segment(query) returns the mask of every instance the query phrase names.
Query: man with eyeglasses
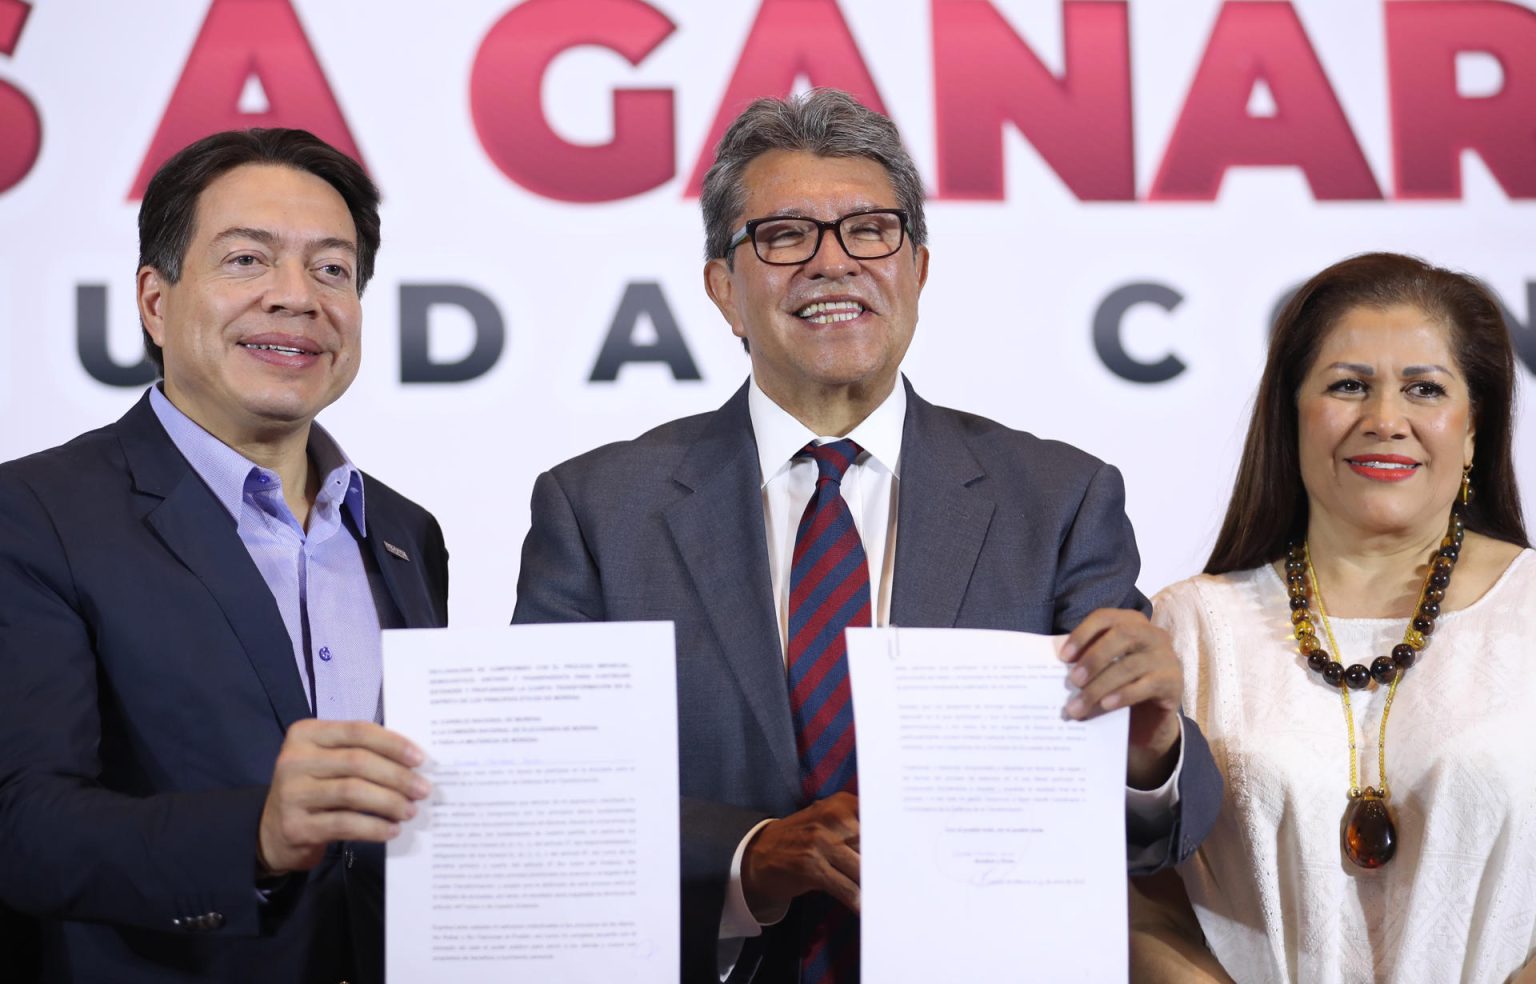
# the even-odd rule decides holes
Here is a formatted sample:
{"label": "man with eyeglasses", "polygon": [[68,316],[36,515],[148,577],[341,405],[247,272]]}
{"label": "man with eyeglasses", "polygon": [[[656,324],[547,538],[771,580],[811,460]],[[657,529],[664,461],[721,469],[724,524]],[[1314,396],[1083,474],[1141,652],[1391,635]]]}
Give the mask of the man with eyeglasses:
{"label": "man with eyeglasses", "polygon": [[705,289],[750,354],[751,378],[722,408],[586,454],[539,476],[524,550],[515,622],[672,619],[677,628],[682,817],[684,979],[848,984],[858,979],[859,850],[856,758],[843,629],[860,625],[981,627],[1071,634],[1067,655],[1082,693],[1063,712],[1083,719],[1123,705],[1132,707],[1127,800],[1129,870],[1147,872],[1187,857],[1212,825],[1222,783],[1196,726],[1180,715],[1181,673],[1167,636],[1147,621],[1148,602],[1134,587],[1139,564],[1117,471],[1080,451],[923,401],[897,371],[914,332],[929,259],[921,182],[892,122],[839,92],[820,89],[800,98],[757,100],[727,129],[704,183]]}

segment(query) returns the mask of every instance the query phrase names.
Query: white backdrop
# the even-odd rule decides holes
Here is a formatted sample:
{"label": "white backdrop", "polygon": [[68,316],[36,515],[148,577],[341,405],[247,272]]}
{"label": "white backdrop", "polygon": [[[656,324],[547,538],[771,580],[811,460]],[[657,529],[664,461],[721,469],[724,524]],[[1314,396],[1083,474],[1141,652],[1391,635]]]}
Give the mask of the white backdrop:
{"label": "white backdrop", "polygon": [[[452,617],[457,624],[500,624],[510,617],[531,482],[538,471],[585,449],[721,403],[745,378],[747,359],[701,290],[701,221],[685,187],[739,68],[749,88],[841,82],[863,70],[902,131],[930,186],[932,272],[906,371],[924,397],[1080,445],[1123,468],[1149,592],[1200,567],[1225,505],[1271,311],[1283,293],[1332,260],[1368,248],[1407,251],[1484,276],[1506,300],[1524,349],[1523,389],[1536,366],[1532,238],[1536,187],[1536,3],[1229,2],[1068,3],[986,0],[461,0],[433,5],[331,0],[161,0],[153,4],[0,0],[0,460],[50,446],[120,415],[143,391],[98,381],[104,359],[130,368],[140,357],[132,290],[136,244],[134,184],[169,109],[168,132],[263,124],[344,127],[384,192],[384,248],[364,302],[367,357],[354,388],[321,418],[358,463],[436,512],[452,552]],[[462,382],[402,383],[402,286],[460,284],[488,298],[505,325],[505,346],[488,370]],[[627,364],[612,383],[588,381],[628,287],[652,282],[702,379],[679,382],[662,362]],[[1094,348],[1094,314],[1110,292],[1131,283],[1161,283],[1183,298],[1172,310],[1144,303],[1126,313],[1119,338],[1129,359],[1150,365],[1173,353],[1185,369],[1163,382],[1129,382]],[[568,166],[540,146],[601,147],[615,137],[614,91],[656,89],[660,118],[640,125],[639,155]],[[431,359],[450,364],[470,353],[475,322],[458,307],[431,309]],[[81,290],[105,286],[106,349],[80,355]],[[1527,400],[1516,437],[1527,515],[1536,516],[1535,411]],[[1214,200],[1179,200],[1177,175],[1212,160]],[[1130,134],[1111,123],[1116,77],[1128,72]],[[985,185],[988,140],[963,142],[967,123],[1001,148],[999,181]],[[1130,51],[1088,34],[1125,17]],[[1032,76],[1027,50],[1065,81],[1053,93]],[[1438,158],[1460,162],[1460,176],[1423,178]],[[310,50],[324,75],[318,94],[304,64]],[[1063,27],[1072,22],[1083,51],[1070,58]],[[642,317],[632,340],[647,344],[656,326]],[[639,47],[627,57],[611,48],[624,33]],[[186,70],[185,104],[171,98]],[[1232,125],[1212,128],[1202,106]],[[41,143],[31,158],[33,112]]]}

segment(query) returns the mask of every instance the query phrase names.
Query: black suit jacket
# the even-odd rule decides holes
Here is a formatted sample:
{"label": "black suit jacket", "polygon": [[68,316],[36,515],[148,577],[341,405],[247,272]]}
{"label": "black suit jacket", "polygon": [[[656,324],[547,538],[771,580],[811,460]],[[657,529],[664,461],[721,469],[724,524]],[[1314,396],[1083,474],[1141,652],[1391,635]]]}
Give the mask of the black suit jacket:
{"label": "black suit jacket", "polygon": [[[310,713],[280,611],[227,513],[171,442],[145,398],[117,422],[48,451],[0,465],[0,901],[35,918],[44,979],[120,982],[190,980],[308,981],[382,978],[382,851],[378,845],[335,845],[316,870],[288,878],[262,903],[254,883],[257,828],[273,766],[288,725]],[[407,627],[446,624],[447,557],[440,529],[429,513],[368,477],[366,544]],[[383,548],[385,541],[401,548],[409,560]]]}
{"label": "black suit jacket", "polygon": [[[594,450],[539,476],[532,499],[532,527],[525,542],[514,621],[671,620],[676,623],[682,830],[684,980],[715,981],[716,940],[732,855],[745,833],[760,820],[803,808],[791,713],[765,543],[760,470],[744,386],[718,411],[668,423],[635,440]],[[1042,633],[1063,633],[1099,607],[1150,608],[1135,586],[1139,561],[1116,470],[1067,444],[1042,440],[986,419],[930,405],[909,388],[902,446],[891,622],[899,626],[990,628]],[[1208,831],[1219,808],[1223,784],[1197,727],[1186,719],[1180,809],[1162,866],[1189,856]],[[795,918],[791,917],[747,945],[737,967],[743,980],[760,961],[758,981],[794,981]]]}

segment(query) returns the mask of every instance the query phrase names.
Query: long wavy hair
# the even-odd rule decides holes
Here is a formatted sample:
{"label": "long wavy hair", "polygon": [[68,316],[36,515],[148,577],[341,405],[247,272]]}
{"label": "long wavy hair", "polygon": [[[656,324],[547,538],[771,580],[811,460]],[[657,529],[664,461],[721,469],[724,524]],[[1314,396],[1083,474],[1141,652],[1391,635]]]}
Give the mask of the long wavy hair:
{"label": "long wavy hair", "polygon": [[1471,479],[1476,494],[1465,517],[1467,528],[1504,541],[1529,546],[1512,458],[1515,361],[1507,325],[1492,292],[1477,278],[1432,266],[1418,258],[1392,253],[1368,253],[1348,258],[1319,272],[1297,291],[1276,317],[1234,487],[1223,524],[1204,571],[1211,574],[1252,568],[1282,557],[1288,542],[1304,534],[1308,520],[1308,500],[1301,482],[1297,393],[1329,331],[1350,311],[1361,307],[1378,310],[1408,304],[1449,328],[1453,355],[1469,389],[1477,445]]}

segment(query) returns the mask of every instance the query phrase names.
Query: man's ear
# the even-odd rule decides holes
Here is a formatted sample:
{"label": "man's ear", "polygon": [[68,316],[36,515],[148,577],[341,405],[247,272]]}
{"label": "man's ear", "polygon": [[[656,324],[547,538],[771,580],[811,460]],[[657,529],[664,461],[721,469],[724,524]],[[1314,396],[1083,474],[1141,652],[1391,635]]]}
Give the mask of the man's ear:
{"label": "man's ear", "polygon": [[166,289],[167,283],[160,271],[152,266],[146,265],[139,269],[136,279],[136,297],[141,323],[155,344],[164,347],[164,336]]}
{"label": "man's ear", "polygon": [[722,258],[708,260],[703,271],[706,292],[724,318],[731,326],[733,334],[744,338],[744,330],[737,315],[737,311],[733,273],[727,261]]}
{"label": "man's ear", "polygon": [[914,260],[916,264],[919,294],[925,285],[928,277],[930,253],[926,246],[918,246],[914,252]]}

